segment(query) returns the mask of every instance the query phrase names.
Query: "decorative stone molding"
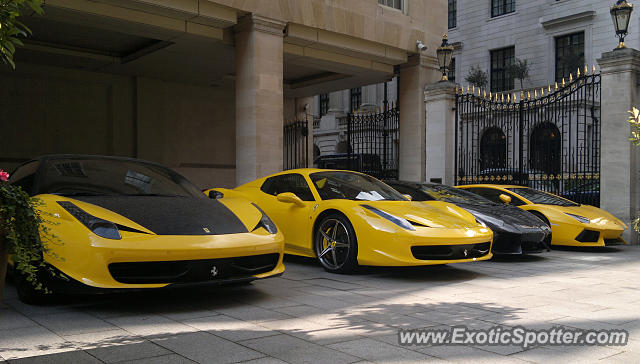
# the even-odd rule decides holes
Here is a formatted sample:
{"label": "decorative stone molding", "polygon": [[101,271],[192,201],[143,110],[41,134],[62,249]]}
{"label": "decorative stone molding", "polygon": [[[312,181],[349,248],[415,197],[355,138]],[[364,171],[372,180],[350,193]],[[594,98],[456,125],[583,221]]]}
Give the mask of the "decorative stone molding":
{"label": "decorative stone molding", "polygon": [[542,18],[540,21],[541,25],[546,29],[562,26],[569,25],[575,25],[575,23],[583,21],[591,21],[596,15],[596,11],[586,11],[574,14],[566,16],[554,18]]}
{"label": "decorative stone molding", "polygon": [[252,13],[244,16],[238,20],[238,24],[235,28],[236,33],[245,31],[252,30],[284,37],[284,30],[286,26],[285,22],[274,19],[269,18]]}
{"label": "decorative stone molding", "polygon": [[625,49],[615,50],[603,53],[601,58],[597,60],[603,74],[614,73],[631,70],[636,71],[640,71],[640,51],[632,48],[627,48]]}

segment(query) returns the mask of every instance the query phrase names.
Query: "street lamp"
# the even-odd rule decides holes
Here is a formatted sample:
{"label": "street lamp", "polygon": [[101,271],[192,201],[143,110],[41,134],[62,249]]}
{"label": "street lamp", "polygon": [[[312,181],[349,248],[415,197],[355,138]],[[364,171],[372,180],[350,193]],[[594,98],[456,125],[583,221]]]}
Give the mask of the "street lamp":
{"label": "street lamp", "polygon": [[436,50],[439,65],[442,72],[442,76],[441,81],[448,81],[447,72],[451,62],[454,48],[453,45],[448,44],[447,34],[443,35],[442,43]]}
{"label": "street lamp", "polygon": [[619,43],[616,49],[622,49],[626,48],[624,41],[625,36],[628,34],[628,29],[633,9],[633,4],[629,4],[626,0],[618,0],[615,5],[611,7],[610,11],[614,25],[616,33],[619,38]]}

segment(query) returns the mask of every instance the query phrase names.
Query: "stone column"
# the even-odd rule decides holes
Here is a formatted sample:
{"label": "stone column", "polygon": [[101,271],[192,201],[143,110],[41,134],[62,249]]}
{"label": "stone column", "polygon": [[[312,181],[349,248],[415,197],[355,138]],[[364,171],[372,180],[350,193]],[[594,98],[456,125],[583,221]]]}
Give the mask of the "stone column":
{"label": "stone column", "polygon": [[425,89],[426,129],[426,181],[431,182],[443,183],[449,185],[453,185],[455,176],[455,93],[456,87],[454,83],[450,82],[438,82],[428,85]]}
{"label": "stone column", "polygon": [[[600,195],[601,207],[621,219],[628,224],[637,217],[639,209],[639,172],[640,150],[629,141],[631,130],[630,125],[627,121],[629,116],[628,111],[640,105],[638,85],[640,69],[640,51],[633,49],[624,49],[603,53],[599,61],[602,77],[601,128],[601,190]],[[624,236],[626,240],[633,244],[638,244],[638,233],[627,231]]]}
{"label": "stone column", "polygon": [[419,55],[409,56],[409,61],[401,66],[399,80],[400,84],[399,105],[400,109],[399,132],[400,138],[399,175],[401,180],[420,182],[425,181],[426,177],[425,170],[425,147],[426,143],[425,136],[425,116],[424,91],[427,84],[437,81],[440,76],[436,58]]}
{"label": "stone column", "polygon": [[253,14],[249,14],[239,20],[235,35],[236,102],[236,184],[240,185],[266,175],[283,170],[283,31],[285,23]]}

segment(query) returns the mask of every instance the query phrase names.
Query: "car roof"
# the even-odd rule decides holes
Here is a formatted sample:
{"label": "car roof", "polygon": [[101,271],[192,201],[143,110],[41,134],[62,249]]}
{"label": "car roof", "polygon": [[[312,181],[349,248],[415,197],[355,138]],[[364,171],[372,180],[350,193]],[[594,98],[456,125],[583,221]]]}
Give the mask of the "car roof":
{"label": "car roof", "polygon": [[31,159],[24,162],[17,166],[14,170],[15,171],[27,164],[34,162],[40,162],[44,163],[57,160],[74,159],[85,160],[89,159],[98,160],[110,160],[125,161],[141,163],[153,165],[158,166],[164,168],[168,168],[168,167],[156,162],[140,159],[130,157],[118,156],[97,155],[87,154],[46,154]]}

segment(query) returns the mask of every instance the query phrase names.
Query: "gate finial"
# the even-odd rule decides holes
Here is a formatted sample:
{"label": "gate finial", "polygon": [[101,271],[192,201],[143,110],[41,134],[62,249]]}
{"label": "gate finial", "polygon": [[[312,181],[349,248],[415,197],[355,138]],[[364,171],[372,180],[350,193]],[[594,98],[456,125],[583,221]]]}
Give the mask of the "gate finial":
{"label": "gate finial", "polygon": [[527,100],[531,100],[531,96],[530,91],[527,91]]}
{"label": "gate finial", "polygon": [[570,83],[574,81],[573,80],[572,73],[570,73],[569,77],[569,81]]}
{"label": "gate finial", "polygon": [[554,86],[555,90],[556,91],[557,91],[559,87],[558,88],[558,83],[556,80],[555,84],[555,88]]}
{"label": "gate finial", "polygon": [[552,92],[551,87],[551,85],[548,85],[548,93],[550,94]]}
{"label": "gate finial", "polygon": [[523,90],[522,89],[520,95],[520,99],[522,102],[525,98],[525,95]]}
{"label": "gate finial", "polygon": [[581,76],[580,67],[578,67],[577,72],[577,78],[579,78]]}
{"label": "gate finial", "polygon": [[596,71],[595,64],[592,66],[592,73],[594,73],[594,75]]}
{"label": "gate finial", "polygon": [[565,80],[563,76],[562,81],[562,87],[565,87]]}
{"label": "gate finial", "polygon": [[534,89],[534,99],[537,99],[538,95],[537,93],[537,89]]}
{"label": "gate finial", "polygon": [[585,63],[584,72],[585,77],[588,73],[588,67]]}

